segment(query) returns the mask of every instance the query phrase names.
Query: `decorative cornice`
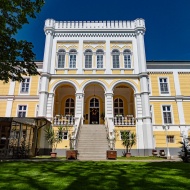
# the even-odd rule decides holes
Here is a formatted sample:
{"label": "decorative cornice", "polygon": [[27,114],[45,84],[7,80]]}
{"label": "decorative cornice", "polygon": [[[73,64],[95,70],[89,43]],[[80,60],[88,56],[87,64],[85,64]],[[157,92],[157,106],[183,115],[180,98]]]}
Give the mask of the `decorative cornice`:
{"label": "decorative cornice", "polygon": [[173,72],[171,71],[149,71],[148,74],[173,74]]}
{"label": "decorative cornice", "polygon": [[111,33],[106,32],[98,33],[94,32],[90,33],[79,32],[75,33],[71,32],[71,33],[69,32],[65,33],[61,32],[59,33],[55,32],[54,35],[54,37],[136,37],[136,33],[133,32],[129,33],[123,33],[119,32],[121,33],[113,32],[115,33],[111,32]]}
{"label": "decorative cornice", "polygon": [[179,74],[190,74],[190,72],[181,71],[179,72],[177,73]]}

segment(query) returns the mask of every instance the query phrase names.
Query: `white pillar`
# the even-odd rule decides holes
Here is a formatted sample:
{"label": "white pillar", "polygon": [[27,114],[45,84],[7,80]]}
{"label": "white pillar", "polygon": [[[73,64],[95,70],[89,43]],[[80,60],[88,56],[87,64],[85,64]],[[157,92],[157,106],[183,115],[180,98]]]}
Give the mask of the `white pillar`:
{"label": "white pillar", "polygon": [[178,76],[178,71],[173,71],[174,80],[175,88],[176,96],[177,106],[178,110],[179,118],[180,125],[184,125],[185,124],[185,120],[183,106],[183,96],[181,95],[180,84]]}
{"label": "white pillar", "polygon": [[5,117],[11,117],[12,108],[14,97],[15,86],[15,82],[13,81],[10,82],[9,93],[8,94],[9,96],[7,100],[7,104],[6,108]]}
{"label": "white pillar", "polygon": [[80,92],[76,92],[75,97],[76,97],[75,100],[76,104],[75,102],[75,117],[79,117],[83,116],[83,112],[84,100],[84,93]]}
{"label": "white pillar", "polygon": [[106,74],[111,74],[111,66],[112,68],[111,63],[111,55],[110,44],[110,40],[106,40]]}
{"label": "white pillar", "polygon": [[112,91],[110,92],[106,92],[105,95],[105,116],[108,120],[109,124],[109,130],[111,133],[114,129],[114,125],[113,118],[114,120],[113,107],[113,93]]}
{"label": "white pillar", "polygon": [[142,112],[143,129],[144,139],[143,137],[144,145],[145,155],[150,155],[153,153],[151,152],[154,147],[153,138],[153,130],[151,121],[150,110],[149,96],[148,85],[148,77],[146,69],[146,58],[145,53],[144,36],[145,28],[143,28],[141,24],[142,24],[141,20],[137,21],[138,28],[136,33],[137,35],[137,44],[138,58],[139,70],[141,74],[140,79],[141,92]]}
{"label": "white pillar", "polygon": [[79,43],[78,58],[77,67],[78,65],[77,69],[78,67],[78,72],[77,70],[78,74],[82,74],[83,72],[83,40],[81,39],[80,38]]}
{"label": "white pillar", "polygon": [[45,23],[45,28],[44,28],[46,36],[45,47],[44,54],[43,67],[43,71],[41,75],[41,88],[39,94],[39,115],[37,116],[46,117],[47,107],[48,91],[49,81],[51,66],[52,47],[53,43],[53,34],[55,22],[53,19],[47,19]]}
{"label": "white pillar", "polygon": [[48,94],[47,105],[47,111],[46,116],[50,121],[53,117],[53,113],[54,103],[54,93],[50,93]]}

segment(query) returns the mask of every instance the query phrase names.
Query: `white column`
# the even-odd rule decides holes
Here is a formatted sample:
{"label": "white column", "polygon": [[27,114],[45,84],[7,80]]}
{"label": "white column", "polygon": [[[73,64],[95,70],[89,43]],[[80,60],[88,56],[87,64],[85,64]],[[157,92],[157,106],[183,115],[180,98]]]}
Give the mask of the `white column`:
{"label": "white column", "polygon": [[106,40],[106,65],[105,63],[106,67],[106,74],[111,74],[111,66],[112,68],[111,63],[111,55],[110,44],[110,40]]}
{"label": "white column", "polygon": [[139,71],[138,64],[139,66],[138,61],[138,57],[137,44],[137,40],[135,37],[132,42],[133,44],[133,53],[132,51],[133,62],[134,70],[134,74],[138,74],[139,72]]}
{"label": "white column", "polygon": [[76,104],[75,102],[75,117],[79,117],[83,116],[83,112],[84,100],[84,93],[80,92],[76,92],[75,97],[76,97],[75,100]]}
{"label": "white column", "polygon": [[46,117],[51,120],[53,117],[53,109],[54,105],[53,107],[54,103],[54,93],[50,93],[48,94],[47,105],[47,110]]}
{"label": "white column", "polygon": [[135,94],[135,98],[136,110],[136,118],[137,118],[136,122],[136,126],[137,142],[137,148],[140,152],[141,156],[142,155],[144,151],[143,152],[144,148],[144,140],[143,136],[144,138],[143,128],[142,113],[142,109],[141,98],[140,94]]}
{"label": "white column", "polygon": [[184,111],[183,106],[183,96],[181,95],[180,84],[178,76],[178,71],[173,71],[174,79],[175,88],[176,96],[177,105],[179,118],[180,125],[184,125],[185,123]]}
{"label": "white column", "polygon": [[46,40],[45,43],[44,57],[43,64],[43,71],[41,75],[41,88],[39,94],[39,112],[38,116],[45,117],[46,117],[47,107],[48,91],[49,81],[51,66],[52,47],[53,41],[53,29],[54,21],[52,20],[46,20],[46,24],[51,28],[46,29],[45,27]]}
{"label": "white column", "polygon": [[80,38],[79,43],[78,58],[77,66],[78,70],[78,72],[77,70],[78,74],[83,74],[83,40],[81,39]]}
{"label": "white column", "polygon": [[148,77],[146,69],[146,58],[145,54],[144,37],[144,30],[142,29],[138,29],[136,35],[137,33],[137,46],[138,56],[139,70],[141,74],[140,78],[141,92],[142,111],[143,131],[144,137],[143,142],[144,140],[144,145],[145,155],[149,155],[153,154],[151,152],[154,147],[153,140],[153,130],[151,121],[150,110],[149,96],[148,85]]}
{"label": "white column", "polygon": [[14,97],[15,86],[15,82],[13,81],[11,81],[10,84],[8,96],[9,96],[7,100],[7,104],[6,108],[5,117],[11,117],[12,108]]}
{"label": "white column", "polygon": [[113,92],[106,92],[105,95],[105,116],[108,120],[109,124],[109,130],[111,133],[114,129],[114,124],[113,119],[114,119],[113,115],[114,117],[113,112]]}

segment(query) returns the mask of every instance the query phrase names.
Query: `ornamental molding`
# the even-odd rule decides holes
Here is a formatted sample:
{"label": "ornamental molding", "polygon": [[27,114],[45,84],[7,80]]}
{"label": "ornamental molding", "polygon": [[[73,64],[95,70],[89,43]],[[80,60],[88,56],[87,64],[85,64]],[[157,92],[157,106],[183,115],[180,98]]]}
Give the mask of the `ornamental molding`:
{"label": "ornamental molding", "polygon": [[136,37],[136,33],[94,33],[96,32],[92,33],[85,33],[81,32],[79,33],[54,33],[54,37]]}
{"label": "ornamental molding", "polygon": [[152,71],[148,72],[148,74],[173,74],[173,72],[171,71]]}
{"label": "ornamental molding", "polygon": [[190,74],[190,72],[180,71],[182,72],[178,72],[178,74]]}

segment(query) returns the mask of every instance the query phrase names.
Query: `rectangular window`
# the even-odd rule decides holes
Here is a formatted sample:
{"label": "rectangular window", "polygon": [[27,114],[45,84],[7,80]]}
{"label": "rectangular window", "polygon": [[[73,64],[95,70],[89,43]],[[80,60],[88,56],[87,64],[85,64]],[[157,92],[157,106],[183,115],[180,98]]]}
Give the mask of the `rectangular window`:
{"label": "rectangular window", "polygon": [[63,134],[62,138],[63,140],[67,140],[68,138],[68,132],[66,131],[67,132],[63,132],[63,133],[62,136]]}
{"label": "rectangular window", "polygon": [[29,91],[30,78],[25,78],[23,82],[21,84],[21,91],[19,92],[24,93],[28,93]]}
{"label": "rectangular window", "polygon": [[85,55],[85,68],[92,68],[92,55]]}
{"label": "rectangular window", "polygon": [[131,55],[124,55],[124,64],[125,68],[131,68]]}
{"label": "rectangular window", "polygon": [[65,62],[65,55],[61,54],[59,54],[58,57],[58,68],[64,68]]}
{"label": "rectangular window", "polygon": [[26,117],[26,112],[27,106],[25,105],[19,105],[18,108],[17,117]]}
{"label": "rectangular window", "polygon": [[119,55],[113,55],[113,68],[119,68]]}
{"label": "rectangular window", "polygon": [[121,140],[125,137],[123,136],[127,136],[130,140],[130,131],[120,131],[120,138]]}
{"label": "rectangular window", "polygon": [[161,78],[159,79],[160,85],[160,90],[161,94],[169,94],[168,82],[167,78]]}
{"label": "rectangular window", "polygon": [[167,135],[167,142],[170,143],[174,143],[174,136],[172,135]]}
{"label": "rectangular window", "polygon": [[172,122],[171,110],[171,106],[162,106],[163,115],[164,123],[165,124],[171,124]]}
{"label": "rectangular window", "polygon": [[97,55],[97,68],[103,68],[103,55]]}
{"label": "rectangular window", "polygon": [[76,68],[76,55],[70,55],[70,60],[69,67],[72,68]]}

